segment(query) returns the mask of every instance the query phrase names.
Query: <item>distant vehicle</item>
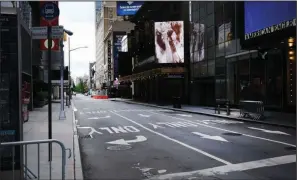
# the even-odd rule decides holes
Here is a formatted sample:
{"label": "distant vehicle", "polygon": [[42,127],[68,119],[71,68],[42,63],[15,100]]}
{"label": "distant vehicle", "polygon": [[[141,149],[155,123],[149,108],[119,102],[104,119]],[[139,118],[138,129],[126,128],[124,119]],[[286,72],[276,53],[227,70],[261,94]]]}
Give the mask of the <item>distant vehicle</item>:
{"label": "distant vehicle", "polygon": [[47,6],[46,4],[45,10],[45,14],[54,14],[54,6],[52,4],[48,4]]}

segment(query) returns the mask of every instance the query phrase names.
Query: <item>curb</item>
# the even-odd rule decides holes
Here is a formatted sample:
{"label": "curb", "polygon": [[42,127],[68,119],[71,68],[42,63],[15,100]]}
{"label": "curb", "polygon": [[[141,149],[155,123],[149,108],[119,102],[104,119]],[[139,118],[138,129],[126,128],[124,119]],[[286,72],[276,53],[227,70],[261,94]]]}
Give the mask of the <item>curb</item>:
{"label": "curb", "polygon": [[231,117],[215,114],[200,112],[193,111],[180,109],[174,108],[165,107],[151,104],[141,103],[133,101],[127,101],[115,99],[113,99],[109,101],[115,101],[127,103],[136,104],[145,106],[154,107],[158,108],[171,110],[176,111],[184,112],[188,113],[197,114],[209,116],[222,118],[234,120],[239,121],[254,123],[270,125],[283,127],[288,128],[292,128],[296,129],[296,126],[294,126],[282,124],[267,122],[263,121],[251,120],[240,118]]}
{"label": "curb", "polygon": [[78,139],[76,123],[77,122],[75,116],[75,109],[72,101],[71,108],[72,106],[73,118],[73,147],[74,167],[74,179],[81,180],[83,180],[83,174],[81,161],[80,150]]}

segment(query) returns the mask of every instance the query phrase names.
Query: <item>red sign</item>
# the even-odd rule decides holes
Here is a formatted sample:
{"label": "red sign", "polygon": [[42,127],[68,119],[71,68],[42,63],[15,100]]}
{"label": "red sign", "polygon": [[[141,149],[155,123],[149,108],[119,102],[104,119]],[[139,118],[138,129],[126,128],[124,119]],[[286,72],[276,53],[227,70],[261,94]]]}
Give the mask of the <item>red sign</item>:
{"label": "red sign", "polygon": [[[46,20],[42,17],[40,17],[40,26],[49,26],[47,25],[54,26],[58,26],[59,24],[59,18],[56,18],[51,21],[48,21]],[[57,51],[59,50],[59,39],[53,39],[52,43],[53,47],[52,45],[52,50]],[[40,50],[48,50],[47,45],[45,45],[46,39],[42,39],[44,40],[40,40]],[[39,4],[40,10],[42,7],[47,1],[40,1]],[[58,1],[53,1],[54,3],[58,5]]]}

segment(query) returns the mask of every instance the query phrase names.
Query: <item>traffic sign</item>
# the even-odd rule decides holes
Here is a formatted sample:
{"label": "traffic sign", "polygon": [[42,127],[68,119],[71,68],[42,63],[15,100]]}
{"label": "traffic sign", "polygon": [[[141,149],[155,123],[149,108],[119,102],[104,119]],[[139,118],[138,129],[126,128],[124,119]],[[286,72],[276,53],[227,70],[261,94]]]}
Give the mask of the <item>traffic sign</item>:
{"label": "traffic sign", "polygon": [[[32,39],[47,39],[47,27],[45,26],[41,26],[43,27],[32,27],[31,30]],[[63,38],[64,33],[64,29],[63,26],[53,26],[52,29],[52,39],[58,39]]]}
{"label": "traffic sign", "polygon": [[45,20],[49,21],[53,20],[58,17],[60,12],[58,7],[56,3],[52,2],[46,2],[41,8],[41,18],[42,16]]}

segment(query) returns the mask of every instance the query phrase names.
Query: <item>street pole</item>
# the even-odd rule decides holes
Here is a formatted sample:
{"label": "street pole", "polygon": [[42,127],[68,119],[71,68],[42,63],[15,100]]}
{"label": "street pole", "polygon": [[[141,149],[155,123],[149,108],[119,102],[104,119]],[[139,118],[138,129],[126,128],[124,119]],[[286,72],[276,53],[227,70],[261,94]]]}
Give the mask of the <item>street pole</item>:
{"label": "street pole", "polygon": [[66,115],[64,109],[64,52],[63,47],[64,47],[63,43],[63,39],[61,39],[60,42],[61,53],[60,70],[60,82],[61,90],[60,88],[61,100],[61,105],[59,117],[59,120],[63,120],[66,119]]}
{"label": "street pole", "polygon": [[[51,73],[51,58],[52,40],[52,28],[50,25],[47,27],[48,33],[47,31],[48,47],[48,138],[51,139],[52,139],[52,105],[51,98],[52,94]],[[52,159],[52,145],[53,144],[49,143],[49,161],[53,160]]]}
{"label": "street pole", "polygon": [[69,60],[68,65],[69,63],[68,68],[68,73],[69,77],[68,78],[68,88],[69,96],[68,94],[69,98],[68,96],[69,103],[68,101],[68,107],[70,107],[71,103],[71,79],[70,72],[71,74],[70,67],[70,37],[68,37],[68,62]]}

